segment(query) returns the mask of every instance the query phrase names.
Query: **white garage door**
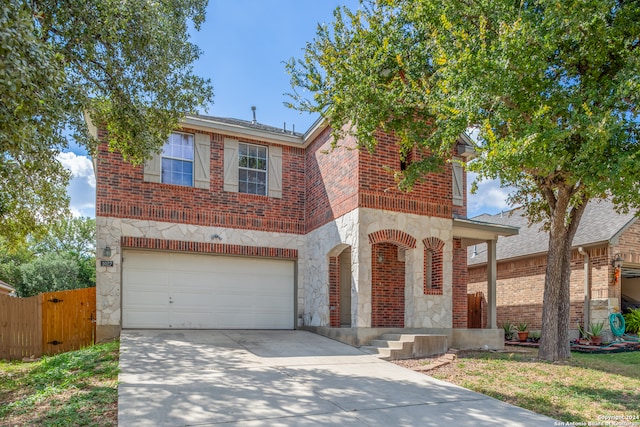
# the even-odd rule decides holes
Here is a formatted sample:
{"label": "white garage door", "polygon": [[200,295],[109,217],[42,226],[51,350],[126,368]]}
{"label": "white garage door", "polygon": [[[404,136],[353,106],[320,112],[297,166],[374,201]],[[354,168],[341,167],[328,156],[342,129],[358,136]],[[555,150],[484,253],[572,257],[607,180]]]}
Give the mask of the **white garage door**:
{"label": "white garage door", "polygon": [[124,251],[123,256],[123,322],[124,328],[247,329],[293,329],[294,315],[294,261],[175,253],[136,251]]}

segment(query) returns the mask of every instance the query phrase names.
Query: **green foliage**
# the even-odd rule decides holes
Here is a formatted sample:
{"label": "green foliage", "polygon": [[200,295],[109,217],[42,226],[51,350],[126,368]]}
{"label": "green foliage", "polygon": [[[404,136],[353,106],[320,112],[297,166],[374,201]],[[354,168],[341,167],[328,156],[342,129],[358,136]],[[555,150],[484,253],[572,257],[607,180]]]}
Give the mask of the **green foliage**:
{"label": "green foliage", "polygon": [[525,322],[519,322],[516,326],[518,332],[526,332],[528,328],[528,324]]}
{"label": "green foliage", "polygon": [[508,320],[507,320],[501,324],[504,331],[505,340],[511,340],[513,337],[515,326],[513,323]]}
{"label": "green foliage", "polygon": [[108,426],[117,424],[117,416],[114,409],[117,405],[118,341],[91,346],[81,350],[64,353],[50,357],[44,357],[39,361],[33,363],[9,362],[0,362],[0,393],[3,397],[3,404],[0,408],[0,421],[1,425],[76,426]]}
{"label": "green foliage", "polygon": [[137,165],[160,147],[185,113],[195,111],[212,100],[211,83],[192,74],[192,64],[200,55],[199,49],[189,41],[187,28],[191,23],[197,30],[204,19],[206,0],[187,0],[179,2],[68,2],[7,0],[0,11],[0,97],[3,101],[0,108],[0,234],[13,241],[44,228],[64,215],[68,205],[65,189],[69,176],[55,156],[68,145],[63,133],[67,128],[78,142],[94,155],[98,143],[89,132],[84,116],[89,110],[94,123],[101,123],[109,132],[108,141],[110,148],[122,152],[125,158]]}
{"label": "green foliage", "polygon": [[0,237],[0,280],[5,282],[14,287],[19,286],[22,282],[22,276],[20,270],[20,266],[31,261],[34,256],[33,252],[29,249],[25,240],[18,242],[14,242],[10,244],[4,239]]}
{"label": "green foliage", "polygon": [[635,1],[595,0],[515,2],[511,0],[374,0],[362,2],[357,12],[337,8],[333,25],[319,27],[316,38],[306,46],[303,59],[287,63],[293,88],[291,106],[301,110],[320,113],[334,128],[334,137],[349,133],[356,136],[361,147],[375,151],[376,131],[394,132],[400,139],[399,156],[412,150],[431,154],[430,160],[413,164],[407,171],[394,171],[400,187],[406,189],[449,160],[460,134],[473,127],[478,132],[477,157],[466,166],[481,179],[499,179],[502,184],[513,189],[508,201],[521,207],[532,223],[541,223],[549,230],[550,242],[547,265],[554,266],[546,278],[542,323],[541,358],[556,360],[570,357],[568,333],[569,317],[562,308],[568,305],[570,246],[587,202],[610,197],[621,210],[640,207],[640,163],[637,158],[640,133],[640,9]]}
{"label": "green foliage", "polygon": [[68,217],[55,224],[51,224],[47,234],[39,237],[31,237],[22,240],[19,244],[15,242],[10,245],[5,241],[0,241],[0,279],[15,287],[19,296],[25,297],[48,291],[89,287],[95,286],[95,219],[87,218],[74,218]]}
{"label": "green foliage", "polygon": [[20,285],[16,285],[16,290],[19,297],[27,297],[46,292],[73,289],[84,287],[78,282],[79,267],[75,259],[69,256],[60,255],[55,253],[49,253],[36,258],[28,264],[24,264],[19,268],[22,275],[22,281]]}
{"label": "green foliage", "polygon": [[605,325],[604,321],[601,321],[597,322],[590,322],[587,330],[586,333],[589,337],[598,337],[602,336],[602,332],[604,331],[604,327]]}
{"label": "green foliage", "polygon": [[636,334],[640,332],[640,309],[635,309],[627,313],[626,312],[623,316],[625,320],[625,332],[630,333],[636,333]]}

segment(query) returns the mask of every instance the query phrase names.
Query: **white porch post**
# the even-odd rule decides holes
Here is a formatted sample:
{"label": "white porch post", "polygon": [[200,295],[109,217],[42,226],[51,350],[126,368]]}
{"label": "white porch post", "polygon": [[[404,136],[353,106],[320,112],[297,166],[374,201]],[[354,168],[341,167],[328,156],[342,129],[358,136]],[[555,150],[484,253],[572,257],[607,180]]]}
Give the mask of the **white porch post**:
{"label": "white porch post", "polygon": [[488,328],[493,329],[497,329],[496,290],[497,269],[496,250],[496,240],[487,240],[487,277],[488,291],[487,298],[488,306],[487,315],[488,313],[487,324]]}

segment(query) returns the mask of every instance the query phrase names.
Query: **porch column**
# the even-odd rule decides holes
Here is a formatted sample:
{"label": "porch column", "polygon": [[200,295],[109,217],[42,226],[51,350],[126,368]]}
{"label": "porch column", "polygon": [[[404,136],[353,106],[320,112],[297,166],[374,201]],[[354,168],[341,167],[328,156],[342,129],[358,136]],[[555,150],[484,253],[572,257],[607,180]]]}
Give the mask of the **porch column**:
{"label": "porch column", "polygon": [[488,287],[487,298],[488,305],[487,316],[488,314],[487,323],[488,328],[497,330],[496,289],[497,268],[496,253],[496,240],[487,240],[487,283]]}

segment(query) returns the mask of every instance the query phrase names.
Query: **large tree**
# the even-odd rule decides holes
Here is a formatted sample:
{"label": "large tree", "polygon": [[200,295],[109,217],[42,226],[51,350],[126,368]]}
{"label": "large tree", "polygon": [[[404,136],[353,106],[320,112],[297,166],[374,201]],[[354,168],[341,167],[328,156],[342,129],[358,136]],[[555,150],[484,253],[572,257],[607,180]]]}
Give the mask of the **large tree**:
{"label": "large tree", "polygon": [[503,185],[511,187],[510,202],[522,206],[532,223],[541,223],[550,235],[543,307],[540,358],[557,361],[569,357],[569,290],[571,245],[587,201],[611,197],[620,209],[636,208],[640,203],[640,160],[638,102],[640,95],[640,3],[632,0],[381,0],[361,3],[358,11],[337,8],[332,26],[320,26],[315,39],[307,44],[303,59],[287,63],[294,89],[292,107],[322,114],[334,128],[336,137],[345,132],[355,134],[361,146],[374,151],[376,129],[396,133],[401,141],[399,148],[401,156],[415,148],[432,156],[397,173],[400,187],[407,189],[448,160],[459,134],[472,127],[478,130],[477,158],[466,166],[482,179],[499,179]]}
{"label": "large tree", "polygon": [[87,111],[95,123],[100,123],[107,129],[109,146],[134,163],[139,163],[160,147],[185,113],[192,112],[211,101],[212,93],[210,82],[193,75],[192,64],[200,55],[199,49],[189,41],[188,26],[199,28],[204,19],[207,0],[154,1],[5,0],[0,11],[0,154],[0,236],[17,239],[62,216],[68,205],[65,190],[69,175],[55,158],[68,145],[66,135],[71,135],[93,155],[97,144],[88,131],[84,116]]}

